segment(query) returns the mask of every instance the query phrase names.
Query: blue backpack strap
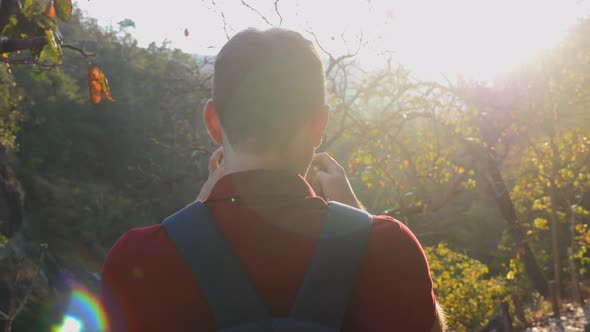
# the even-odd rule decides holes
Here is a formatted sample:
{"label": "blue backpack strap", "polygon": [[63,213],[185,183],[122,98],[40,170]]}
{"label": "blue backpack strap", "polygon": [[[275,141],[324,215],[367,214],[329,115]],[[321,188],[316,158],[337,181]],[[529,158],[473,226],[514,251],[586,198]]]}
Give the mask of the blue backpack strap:
{"label": "blue backpack strap", "polygon": [[326,218],[316,250],[294,304],[290,317],[297,320],[315,322],[327,327],[340,329],[345,315],[357,274],[358,268],[363,257],[371,228],[372,218],[367,212],[335,202],[329,202],[327,209]]}
{"label": "blue backpack strap", "polygon": [[217,322],[218,329],[224,329],[241,323],[254,321],[270,323],[270,315],[242,267],[224,238],[217,225],[202,202],[195,202],[164,220],[163,225],[187,264],[190,268],[196,281],[206,300]]}

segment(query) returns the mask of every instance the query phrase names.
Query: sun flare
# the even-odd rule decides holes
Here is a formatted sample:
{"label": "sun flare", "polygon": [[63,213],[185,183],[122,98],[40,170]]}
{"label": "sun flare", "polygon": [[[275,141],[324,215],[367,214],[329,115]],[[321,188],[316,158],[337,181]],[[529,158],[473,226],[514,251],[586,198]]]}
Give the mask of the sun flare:
{"label": "sun flare", "polygon": [[[543,50],[557,44],[577,19],[588,15],[590,6],[587,1],[572,0],[342,0],[280,0],[281,26],[303,32],[309,39],[314,39],[307,31],[313,31],[324,48],[334,55],[344,54],[355,48],[360,34],[365,38],[358,57],[366,69],[375,68],[383,64],[383,53],[392,54],[395,60],[409,68],[421,79],[440,79],[442,74],[453,77],[459,75],[472,79],[489,80],[514,66],[527,61]],[[215,7],[208,2],[189,2],[181,0],[171,0],[171,6],[142,6],[142,11],[135,10],[142,3],[138,0],[120,1],[116,0],[78,1],[77,5],[107,26],[131,17],[138,26],[131,32],[143,47],[154,41],[159,43],[165,40],[186,52],[215,55],[230,35],[248,27],[267,28],[280,22],[274,10],[274,0],[249,0],[248,4],[258,9],[267,21],[237,1],[229,0],[215,0]],[[151,24],[156,16],[161,24]],[[190,37],[185,35],[184,30],[190,31]],[[231,23],[224,26],[224,20]],[[119,8],[115,13],[113,7]]]}
{"label": "sun flare", "polygon": [[394,8],[391,20],[383,34],[381,47],[392,49],[398,55],[400,62],[408,66],[420,76],[434,78],[442,73],[446,75],[460,75],[475,79],[487,80],[519,64],[530,60],[541,51],[557,44],[564,36],[568,29],[585,10],[580,3],[568,1],[546,1],[524,0],[517,1],[499,0],[492,1],[476,0],[452,0],[448,1],[414,1],[398,2],[398,7]]}

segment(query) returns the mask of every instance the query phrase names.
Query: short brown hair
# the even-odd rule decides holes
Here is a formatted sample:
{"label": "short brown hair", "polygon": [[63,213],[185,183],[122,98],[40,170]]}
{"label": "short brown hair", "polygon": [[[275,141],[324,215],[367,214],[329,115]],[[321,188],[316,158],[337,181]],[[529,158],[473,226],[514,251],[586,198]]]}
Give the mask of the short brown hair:
{"label": "short brown hair", "polygon": [[232,146],[258,152],[271,149],[280,148],[292,137],[305,121],[325,104],[325,81],[322,61],[314,48],[312,43],[296,32],[279,28],[274,28],[262,31],[250,28],[238,33],[226,43],[220,51],[215,62],[213,97],[222,126]]}

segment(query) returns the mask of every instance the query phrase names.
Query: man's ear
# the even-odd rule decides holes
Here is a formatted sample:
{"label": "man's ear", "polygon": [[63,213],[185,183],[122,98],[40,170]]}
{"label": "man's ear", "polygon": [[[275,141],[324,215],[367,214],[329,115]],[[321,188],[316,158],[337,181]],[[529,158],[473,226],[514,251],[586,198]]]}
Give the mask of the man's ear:
{"label": "man's ear", "polygon": [[314,148],[318,148],[322,144],[322,140],[328,123],[329,116],[329,112],[330,108],[329,105],[324,105],[320,112],[312,119],[311,128],[311,137]]}
{"label": "man's ear", "polygon": [[217,144],[222,144],[223,142],[222,129],[216,109],[215,102],[211,99],[209,99],[206,104],[203,111],[203,119],[206,126],[209,134],[212,140]]}

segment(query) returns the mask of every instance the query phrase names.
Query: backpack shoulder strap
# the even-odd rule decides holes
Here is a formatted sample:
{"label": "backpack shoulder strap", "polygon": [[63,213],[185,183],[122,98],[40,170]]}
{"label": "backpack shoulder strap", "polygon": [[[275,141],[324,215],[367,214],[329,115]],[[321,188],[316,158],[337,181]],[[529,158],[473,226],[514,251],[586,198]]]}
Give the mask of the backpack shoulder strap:
{"label": "backpack shoulder strap", "polygon": [[255,321],[268,321],[270,316],[267,310],[233,252],[225,240],[217,225],[202,202],[195,202],[164,220],[163,225],[180,253],[189,267],[217,322],[218,329],[230,327],[244,322]]}
{"label": "backpack shoulder strap", "polygon": [[366,245],[371,228],[372,218],[367,212],[335,202],[329,202],[327,209],[326,218],[315,253],[298,294],[291,312],[291,318],[319,323],[324,326],[340,329],[348,304],[357,274],[358,267],[364,255]]}

